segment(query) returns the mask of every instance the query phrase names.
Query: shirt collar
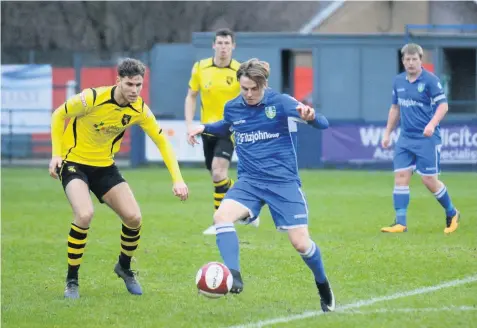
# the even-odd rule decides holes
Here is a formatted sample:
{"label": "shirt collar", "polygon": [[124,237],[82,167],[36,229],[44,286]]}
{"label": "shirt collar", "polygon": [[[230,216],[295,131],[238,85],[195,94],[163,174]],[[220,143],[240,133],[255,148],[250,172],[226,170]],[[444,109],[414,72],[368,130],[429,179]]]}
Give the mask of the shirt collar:
{"label": "shirt collar", "polygon": [[[421,80],[422,79],[425,72],[425,69],[421,67],[421,72],[415,81],[411,83],[414,83]],[[409,81],[408,78],[407,74],[406,77],[406,81]]]}

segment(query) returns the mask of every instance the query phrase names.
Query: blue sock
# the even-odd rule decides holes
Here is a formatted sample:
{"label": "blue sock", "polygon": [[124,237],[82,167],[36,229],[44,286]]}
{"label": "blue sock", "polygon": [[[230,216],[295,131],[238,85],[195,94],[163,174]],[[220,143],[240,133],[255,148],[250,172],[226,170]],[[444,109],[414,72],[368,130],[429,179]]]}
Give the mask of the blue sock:
{"label": "blue sock", "polygon": [[309,249],[304,253],[300,253],[304,261],[312,271],[314,275],[315,279],[318,283],[323,283],[326,281],[326,277],[319,247],[311,240],[311,245]]}
{"label": "blue sock", "polygon": [[239,264],[239,243],[235,228],[233,223],[224,223],[215,225],[216,231],[216,243],[219,249],[220,253],[225,265],[230,269],[240,271]]}
{"label": "blue sock", "polygon": [[436,192],[434,194],[436,198],[444,209],[445,209],[446,215],[448,217],[452,217],[456,215],[456,210],[453,204],[447,191],[447,189],[443,183],[442,187]]}
{"label": "blue sock", "polygon": [[405,226],[407,225],[406,219],[407,213],[407,209],[409,204],[410,196],[409,186],[395,186],[393,193],[393,200],[394,206],[396,213],[396,223]]}

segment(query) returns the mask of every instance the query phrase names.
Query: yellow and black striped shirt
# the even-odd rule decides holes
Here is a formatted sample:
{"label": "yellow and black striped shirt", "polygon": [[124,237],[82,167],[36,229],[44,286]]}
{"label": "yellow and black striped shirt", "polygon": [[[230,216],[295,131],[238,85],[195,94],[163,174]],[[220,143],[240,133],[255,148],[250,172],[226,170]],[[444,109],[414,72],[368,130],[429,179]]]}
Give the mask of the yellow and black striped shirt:
{"label": "yellow and black striped shirt", "polygon": [[[86,89],[69,99],[52,114],[52,156],[61,156],[64,160],[92,166],[105,167],[114,164],[114,156],[119,150],[126,129],[132,125],[137,124],[148,134],[158,147],[171,174],[174,181],[183,181],[174,151],[161,129],[154,115],[140,96],[136,102],[121,106],[114,99],[115,86],[92,88]],[[64,123],[67,118],[71,118],[65,130]]]}
{"label": "yellow and black striped shirt", "polygon": [[208,58],[196,62],[193,67],[189,84],[190,89],[194,91],[200,91],[201,105],[201,123],[210,123],[222,120],[223,118],[224,104],[238,96],[240,92],[240,86],[236,77],[236,73],[240,66],[239,62],[233,59],[227,67],[216,67],[212,58]]}

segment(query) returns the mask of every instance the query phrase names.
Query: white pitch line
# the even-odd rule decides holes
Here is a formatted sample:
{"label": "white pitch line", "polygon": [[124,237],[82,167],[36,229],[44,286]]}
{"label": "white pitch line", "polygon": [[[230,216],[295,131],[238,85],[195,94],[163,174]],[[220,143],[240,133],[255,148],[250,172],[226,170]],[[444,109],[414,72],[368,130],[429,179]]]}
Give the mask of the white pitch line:
{"label": "white pitch line", "polygon": [[[363,300],[337,307],[336,312],[342,312],[346,310],[359,308],[377,303],[418,295],[429,293],[443,289],[457,286],[477,281],[477,274],[470,276],[464,278],[450,281],[433,286],[423,287],[405,292],[401,292],[386,296],[372,298],[367,300]],[[326,313],[319,311],[308,311],[300,314],[259,321],[254,323],[232,326],[228,328],[260,328],[262,327],[280,323],[287,323],[292,321],[301,320],[312,317],[320,316]]]}
{"label": "white pitch line", "polygon": [[408,313],[431,312],[454,311],[477,311],[477,306],[456,306],[454,307],[428,308],[385,308],[373,310],[364,311],[360,310],[347,310],[339,312],[340,314],[351,315],[359,314],[364,315],[370,314],[391,313]]}

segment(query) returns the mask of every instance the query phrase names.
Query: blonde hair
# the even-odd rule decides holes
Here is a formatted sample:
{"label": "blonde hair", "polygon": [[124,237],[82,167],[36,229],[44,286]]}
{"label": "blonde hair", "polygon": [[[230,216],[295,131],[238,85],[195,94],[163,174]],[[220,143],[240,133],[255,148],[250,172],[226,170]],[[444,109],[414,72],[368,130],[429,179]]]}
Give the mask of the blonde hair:
{"label": "blonde hair", "polygon": [[403,56],[407,54],[411,55],[418,54],[421,59],[422,59],[423,55],[423,50],[421,46],[417,44],[413,43],[409,43],[409,44],[404,45],[401,50],[401,55]]}
{"label": "blonde hair", "polygon": [[256,83],[259,88],[263,88],[266,87],[269,74],[270,70],[268,62],[261,61],[255,58],[253,58],[241,64],[237,72],[237,80],[240,80],[241,77],[244,76],[250,79]]}

